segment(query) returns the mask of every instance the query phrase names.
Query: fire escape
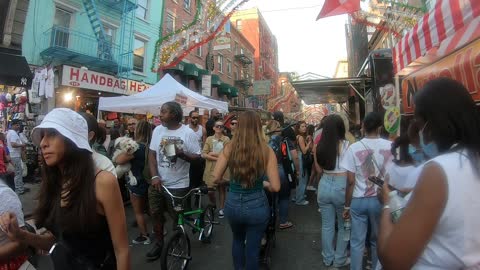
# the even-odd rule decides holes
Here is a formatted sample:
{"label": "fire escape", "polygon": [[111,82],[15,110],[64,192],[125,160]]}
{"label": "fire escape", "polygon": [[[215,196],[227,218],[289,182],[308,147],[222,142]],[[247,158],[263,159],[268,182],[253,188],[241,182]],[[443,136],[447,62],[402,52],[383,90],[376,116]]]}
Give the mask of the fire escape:
{"label": "fire escape", "polygon": [[253,62],[250,57],[242,53],[241,53],[234,56],[236,61],[240,63],[242,68],[240,74],[239,73],[239,78],[234,81],[235,85],[236,86],[240,88],[245,92],[253,85],[251,71],[251,65]]}
{"label": "fire escape", "polygon": [[[133,54],[135,11],[137,7],[136,0],[81,0],[92,29],[94,35],[68,28],[54,26],[44,33],[45,45],[45,49],[40,53],[43,58],[47,60],[54,60],[62,64],[72,64],[85,66],[98,71],[113,74],[119,77],[128,77],[133,68]],[[101,9],[110,11],[111,16],[119,15],[120,23],[118,44],[106,32],[100,16]]]}

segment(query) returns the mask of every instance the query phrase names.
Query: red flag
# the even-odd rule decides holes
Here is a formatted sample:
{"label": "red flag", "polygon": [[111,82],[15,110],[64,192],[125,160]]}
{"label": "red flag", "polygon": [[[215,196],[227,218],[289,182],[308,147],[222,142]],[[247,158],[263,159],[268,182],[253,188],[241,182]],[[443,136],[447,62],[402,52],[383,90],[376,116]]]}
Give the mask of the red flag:
{"label": "red flag", "polygon": [[326,17],[352,13],[357,11],[360,10],[360,0],[325,0],[324,4],[322,8],[322,9],[317,17],[317,20],[321,19]]}

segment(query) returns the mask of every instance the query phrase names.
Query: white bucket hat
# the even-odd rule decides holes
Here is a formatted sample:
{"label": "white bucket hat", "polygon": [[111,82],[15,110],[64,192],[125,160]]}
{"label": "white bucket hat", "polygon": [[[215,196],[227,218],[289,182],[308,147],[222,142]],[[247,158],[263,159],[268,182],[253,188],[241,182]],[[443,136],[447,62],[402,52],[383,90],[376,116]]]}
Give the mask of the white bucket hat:
{"label": "white bucket hat", "polygon": [[56,108],[51,111],[45,116],[40,125],[39,125],[32,130],[32,140],[35,145],[39,147],[41,139],[41,129],[54,129],[58,132],[63,136],[71,140],[78,148],[87,150],[93,152],[89,144],[88,135],[88,128],[86,120],[79,114],[72,110],[67,108]]}

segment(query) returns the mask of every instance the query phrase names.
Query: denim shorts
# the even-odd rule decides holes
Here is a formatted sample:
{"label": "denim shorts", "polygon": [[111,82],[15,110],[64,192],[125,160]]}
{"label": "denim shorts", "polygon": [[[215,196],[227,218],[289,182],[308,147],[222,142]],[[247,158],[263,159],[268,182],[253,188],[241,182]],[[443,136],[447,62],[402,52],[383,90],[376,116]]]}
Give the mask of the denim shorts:
{"label": "denim shorts", "polygon": [[149,185],[144,179],[138,178],[137,179],[137,185],[133,186],[128,183],[127,186],[128,186],[128,190],[133,194],[138,197],[142,197],[143,198],[147,196]]}

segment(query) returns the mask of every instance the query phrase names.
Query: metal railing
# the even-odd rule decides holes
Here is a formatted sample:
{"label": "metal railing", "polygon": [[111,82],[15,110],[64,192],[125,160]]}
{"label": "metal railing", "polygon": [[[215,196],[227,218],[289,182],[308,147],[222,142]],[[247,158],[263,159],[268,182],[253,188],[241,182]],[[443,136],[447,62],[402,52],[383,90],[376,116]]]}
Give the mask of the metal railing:
{"label": "metal railing", "polygon": [[[73,54],[77,54],[108,61],[117,62],[120,54],[120,50],[118,45],[108,41],[102,42],[98,41],[95,36],[91,36],[81,32],[69,29],[64,27],[55,26],[44,32],[44,49],[50,53],[55,53],[55,49],[62,50],[66,53],[70,52]],[[111,54],[105,52],[105,47],[111,47]]]}

